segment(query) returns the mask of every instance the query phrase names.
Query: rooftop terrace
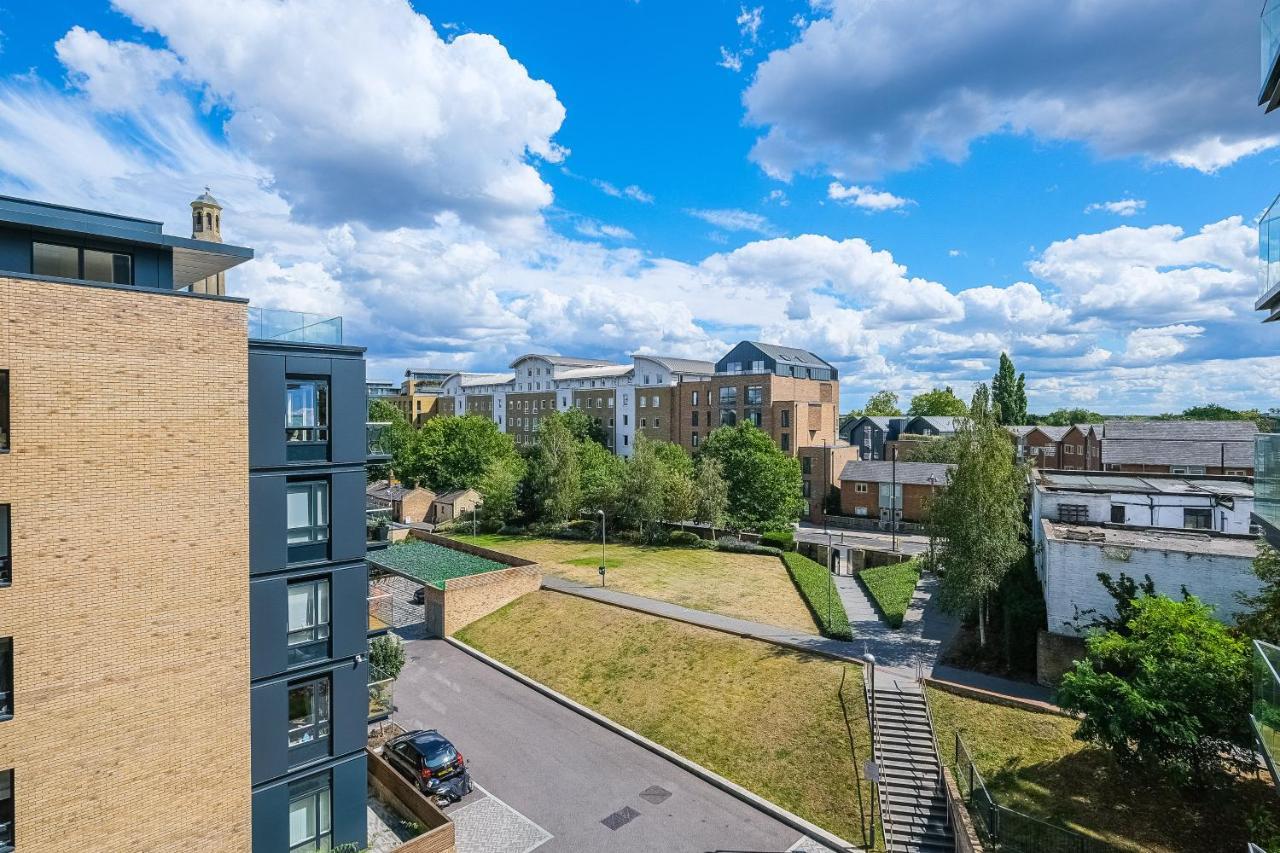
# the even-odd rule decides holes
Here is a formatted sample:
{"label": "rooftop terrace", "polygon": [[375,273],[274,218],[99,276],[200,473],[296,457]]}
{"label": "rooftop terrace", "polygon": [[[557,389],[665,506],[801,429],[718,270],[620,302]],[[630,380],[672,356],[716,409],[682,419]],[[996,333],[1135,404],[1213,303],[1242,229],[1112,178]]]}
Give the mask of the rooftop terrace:
{"label": "rooftop terrace", "polygon": [[251,306],[248,310],[248,338],[253,339],[329,345],[341,345],[343,341],[343,322],[341,317]]}

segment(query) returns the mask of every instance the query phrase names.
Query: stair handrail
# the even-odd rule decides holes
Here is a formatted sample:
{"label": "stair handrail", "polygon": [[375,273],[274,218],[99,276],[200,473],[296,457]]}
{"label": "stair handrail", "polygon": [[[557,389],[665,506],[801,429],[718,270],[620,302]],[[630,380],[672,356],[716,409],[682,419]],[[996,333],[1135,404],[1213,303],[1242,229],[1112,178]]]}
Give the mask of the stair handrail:
{"label": "stair handrail", "polygon": [[868,708],[868,717],[872,738],[873,755],[877,763],[876,793],[879,806],[882,831],[884,838],[886,852],[893,853],[898,849],[896,839],[892,827],[892,809],[888,808],[888,799],[883,790],[883,779],[882,770],[884,751],[875,717],[874,686],[868,684],[868,669],[872,670],[870,678],[874,680],[874,662],[863,666],[864,698]]}

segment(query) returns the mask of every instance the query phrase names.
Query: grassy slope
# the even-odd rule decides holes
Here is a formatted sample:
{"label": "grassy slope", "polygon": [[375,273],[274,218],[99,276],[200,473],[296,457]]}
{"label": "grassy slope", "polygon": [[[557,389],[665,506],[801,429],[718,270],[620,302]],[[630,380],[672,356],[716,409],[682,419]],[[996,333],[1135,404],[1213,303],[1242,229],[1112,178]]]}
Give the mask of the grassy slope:
{"label": "grassy slope", "polygon": [[[815,634],[820,631],[777,557],[726,553],[699,549],[648,547],[608,544],[607,583],[612,588],[697,609]],[[539,562],[547,573],[582,583],[598,584],[599,544],[554,539],[495,535],[457,536],[460,540]]]}
{"label": "grassy slope", "polygon": [[[461,631],[457,637],[549,686],[853,842],[862,842],[854,769],[870,755],[859,668],[547,591],[529,594]],[[870,817],[870,790],[864,782],[862,807]],[[842,670],[846,677],[841,705]]]}
{"label": "grassy slope", "polygon": [[1105,751],[1073,739],[1074,720],[975,701],[932,689],[929,695],[943,759],[950,764],[954,754],[954,732],[959,729],[993,795],[1005,806],[1064,825],[1127,849],[1165,853],[1246,849],[1245,821],[1257,806],[1269,807],[1276,818],[1275,794],[1270,785],[1249,777],[1226,791],[1183,796],[1170,787],[1148,788],[1120,769]]}
{"label": "grassy slope", "polygon": [[900,628],[920,576],[920,563],[918,559],[899,564],[863,569],[858,576],[884,615],[889,625],[894,628]]}

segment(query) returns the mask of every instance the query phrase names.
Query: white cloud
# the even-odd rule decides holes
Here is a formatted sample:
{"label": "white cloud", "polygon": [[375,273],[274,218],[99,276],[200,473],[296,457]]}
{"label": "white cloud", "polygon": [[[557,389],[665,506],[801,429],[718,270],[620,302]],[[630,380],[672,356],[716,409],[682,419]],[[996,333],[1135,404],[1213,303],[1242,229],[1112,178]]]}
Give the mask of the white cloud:
{"label": "white cloud", "polygon": [[790,205],[790,201],[783,189],[772,189],[763,200],[766,203],[773,203],[785,208]]}
{"label": "white cloud", "polygon": [[921,26],[921,8],[908,0],[823,0],[788,48],[772,52],[760,65],[744,97],[748,121],[766,129],[751,155],[769,174],[781,177],[815,167],[865,180],[937,157],[964,160],[973,141],[995,133],[1030,133],[1042,139],[1081,141],[1106,157],[1136,156],[1204,171],[1218,170],[1240,158],[1280,144],[1280,131],[1249,100],[1257,88],[1256,57],[1240,48],[1256,41],[1257,12],[1246,5],[1183,0],[1134,0],[1122,3],[1069,0],[1054,6],[1050,17],[1037,0],[941,0],[929,7],[928,26]]}
{"label": "white cloud", "polygon": [[828,185],[827,194],[829,198],[838,202],[850,204],[863,209],[874,211],[897,210],[916,203],[912,200],[900,197],[886,191],[877,191],[871,188],[854,185],[845,186],[836,180]]}
{"label": "white cloud", "polygon": [[740,12],[736,19],[741,35],[753,43],[759,41],[759,32],[762,21],[763,6],[759,6],[748,9],[745,5],[740,8]]}
{"label": "white cloud", "polygon": [[606,194],[612,197],[619,198],[623,196],[623,191],[610,182],[600,179],[592,179],[592,184]]}
{"label": "white cloud", "polygon": [[948,250],[948,256],[953,258],[965,256],[966,253],[962,250],[953,248]]}
{"label": "white cloud", "polygon": [[575,230],[579,233],[592,238],[610,238],[618,240],[633,240],[635,236],[630,230],[625,227],[601,223],[588,219],[584,219],[575,224]]}
{"label": "white cloud", "polygon": [[729,51],[726,47],[720,46],[720,53],[721,57],[717,65],[737,73],[742,70],[743,53],[737,53]]}
{"label": "white cloud", "polygon": [[774,229],[764,216],[739,209],[687,209],[686,213],[724,230],[734,232],[752,232],[760,234],[771,234]]}
{"label": "white cloud", "polygon": [[624,188],[623,192],[627,197],[644,204],[652,204],[655,200],[653,195],[645,191],[637,185],[632,184]]}
{"label": "white cloud", "polygon": [[1128,336],[1124,357],[1126,361],[1136,364],[1167,360],[1184,352],[1188,344],[1188,339],[1201,336],[1205,330],[1202,326],[1184,324],[1162,327],[1147,327],[1135,329]]}
{"label": "white cloud", "polygon": [[1128,198],[1114,201],[1091,203],[1084,208],[1084,213],[1105,212],[1124,217],[1130,217],[1145,209],[1147,201],[1139,199]]}

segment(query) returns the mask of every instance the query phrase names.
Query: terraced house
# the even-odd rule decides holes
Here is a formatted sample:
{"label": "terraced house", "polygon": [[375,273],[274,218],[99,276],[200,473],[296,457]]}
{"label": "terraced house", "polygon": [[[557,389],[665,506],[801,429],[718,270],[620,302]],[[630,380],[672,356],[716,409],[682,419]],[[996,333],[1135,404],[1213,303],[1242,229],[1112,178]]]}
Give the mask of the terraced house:
{"label": "terraced house", "polygon": [[[253,257],[250,248],[164,233],[160,222],[11,198],[0,200],[0,849],[43,851],[128,850],[252,850],[263,853],[324,849],[365,839],[364,735],[368,692],[364,670],[367,582],[364,564],[365,388],[362,349],[340,345],[340,319],[250,309],[245,300],[224,296],[225,272]],[[220,230],[221,207],[207,193],[193,204],[193,225]],[[64,390],[92,375],[93,393],[68,406]]]}
{"label": "terraced house", "polygon": [[628,365],[561,355],[529,354],[512,361],[510,373],[457,373],[444,381],[439,406],[442,413],[486,415],[520,444],[531,444],[543,416],[576,407],[587,413],[605,433],[607,445],[619,455],[630,455],[637,435],[677,443],[694,452],[714,428],[749,421],[769,433],[780,448],[794,456],[804,448],[835,444],[839,406],[838,373],[833,366],[806,350],[744,340],[716,362],[636,353]]}

